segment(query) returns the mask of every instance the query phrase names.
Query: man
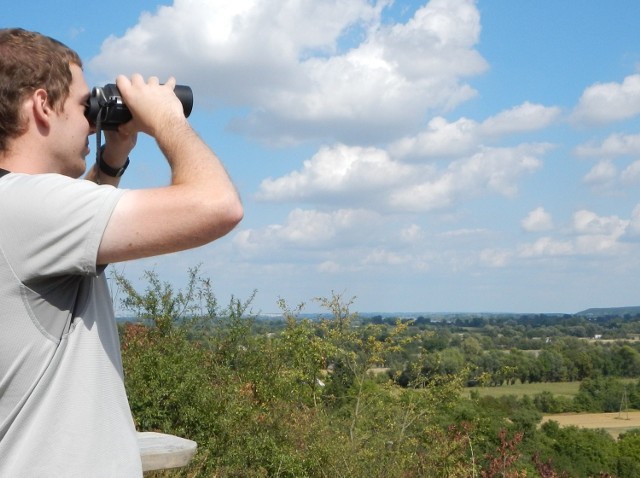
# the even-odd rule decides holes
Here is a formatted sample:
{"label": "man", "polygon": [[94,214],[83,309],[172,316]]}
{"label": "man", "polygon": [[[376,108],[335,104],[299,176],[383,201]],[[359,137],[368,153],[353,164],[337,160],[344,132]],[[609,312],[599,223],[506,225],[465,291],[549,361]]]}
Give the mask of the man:
{"label": "man", "polygon": [[[118,335],[103,268],[110,263],[173,252],[206,244],[228,233],[241,220],[243,212],[238,194],[219,160],[192,129],[183,114],[182,105],[173,92],[173,78],[161,86],[157,78],[119,76],[115,82],[134,118],[107,135],[99,163],[90,169],[85,179],[77,179],[85,170],[85,157],[90,153],[88,136],[95,132],[84,115],[90,93],[77,54],[64,45],[48,37],[20,29],[4,29],[0,31],[0,273],[0,477],[130,477],[142,475],[135,430],[124,389]],[[144,190],[115,189],[139,131],[154,137],[172,170],[170,186]]]}

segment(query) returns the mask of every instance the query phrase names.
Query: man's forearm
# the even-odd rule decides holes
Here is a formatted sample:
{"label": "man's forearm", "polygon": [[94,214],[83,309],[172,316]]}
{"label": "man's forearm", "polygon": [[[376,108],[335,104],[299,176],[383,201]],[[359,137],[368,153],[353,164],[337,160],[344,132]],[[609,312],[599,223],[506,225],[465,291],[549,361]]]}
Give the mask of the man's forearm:
{"label": "man's forearm", "polygon": [[208,198],[223,198],[226,194],[237,198],[237,191],[219,158],[191,127],[185,119],[178,121],[155,139],[167,160],[172,172],[171,184],[175,186],[184,185]]}

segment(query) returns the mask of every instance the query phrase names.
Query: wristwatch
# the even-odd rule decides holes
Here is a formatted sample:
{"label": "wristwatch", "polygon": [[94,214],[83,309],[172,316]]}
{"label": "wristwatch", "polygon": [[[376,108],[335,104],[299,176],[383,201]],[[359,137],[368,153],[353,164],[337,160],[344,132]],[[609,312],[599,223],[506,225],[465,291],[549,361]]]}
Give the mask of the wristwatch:
{"label": "wristwatch", "polygon": [[117,178],[122,176],[126,170],[130,162],[128,157],[123,165],[119,168],[114,168],[108,165],[103,159],[103,153],[105,148],[104,144],[100,149],[99,159],[98,164],[100,171],[107,175],[111,177]]}

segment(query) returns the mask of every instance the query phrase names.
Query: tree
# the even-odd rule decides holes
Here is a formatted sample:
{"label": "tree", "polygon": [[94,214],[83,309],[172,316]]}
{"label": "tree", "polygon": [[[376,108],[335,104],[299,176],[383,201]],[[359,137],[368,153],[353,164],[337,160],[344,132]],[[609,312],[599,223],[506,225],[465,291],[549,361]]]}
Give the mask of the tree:
{"label": "tree", "polygon": [[566,471],[572,476],[599,476],[615,472],[617,468],[617,450],[615,440],[604,430],[581,429],[574,426],[559,427],[557,422],[550,421],[542,425],[541,430],[548,440],[549,449],[547,453],[552,452],[552,460],[557,469]]}
{"label": "tree", "polygon": [[618,478],[631,478],[640,476],[640,430],[633,430],[622,434],[618,437],[618,453],[619,457],[618,468]]}

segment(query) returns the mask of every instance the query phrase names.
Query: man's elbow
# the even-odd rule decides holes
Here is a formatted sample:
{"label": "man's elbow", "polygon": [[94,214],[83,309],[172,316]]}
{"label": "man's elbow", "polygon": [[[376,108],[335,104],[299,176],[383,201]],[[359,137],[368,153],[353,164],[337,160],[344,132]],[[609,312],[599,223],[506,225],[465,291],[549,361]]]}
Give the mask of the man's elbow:
{"label": "man's elbow", "polygon": [[241,202],[239,198],[236,196],[228,198],[223,204],[218,204],[216,210],[213,214],[213,218],[211,232],[212,239],[224,236],[233,230],[241,221],[244,215],[244,210]]}
{"label": "man's elbow", "polygon": [[241,201],[237,196],[232,202],[232,204],[227,208],[226,215],[226,219],[229,226],[229,231],[235,228],[242,220],[244,216],[244,209]]}

